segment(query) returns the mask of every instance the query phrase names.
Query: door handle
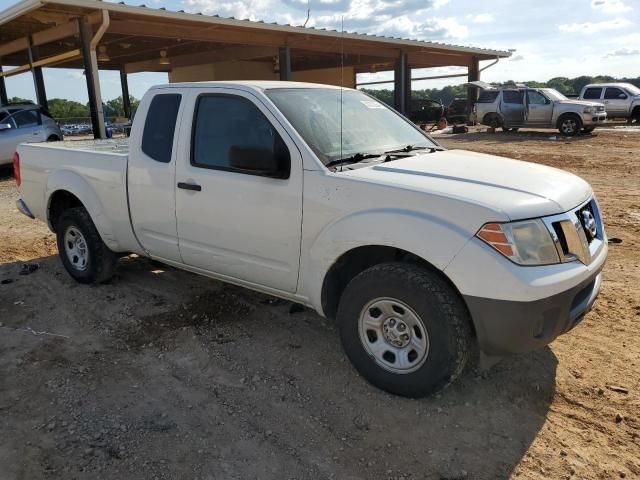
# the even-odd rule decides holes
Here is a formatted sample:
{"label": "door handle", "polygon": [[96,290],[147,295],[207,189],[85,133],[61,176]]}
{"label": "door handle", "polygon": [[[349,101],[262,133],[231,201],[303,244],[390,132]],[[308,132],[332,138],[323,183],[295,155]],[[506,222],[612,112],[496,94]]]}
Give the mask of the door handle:
{"label": "door handle", "polygon": [[193,191],[198,191],[198,192],[202,190],[202,188],[200,185],[187,183],[181,182],[180,181],[177,185],[178,188]]}

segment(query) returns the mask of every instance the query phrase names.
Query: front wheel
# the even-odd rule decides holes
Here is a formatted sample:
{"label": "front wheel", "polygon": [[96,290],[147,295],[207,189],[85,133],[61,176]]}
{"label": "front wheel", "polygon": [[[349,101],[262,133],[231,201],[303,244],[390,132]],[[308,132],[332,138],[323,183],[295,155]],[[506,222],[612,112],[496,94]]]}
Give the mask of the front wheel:
{"label": "front wheel", "polygon": [[84,207],[74,207],[63,212],[56,226],[57,243],[60,257],[63,264],[68,273],[78,282],[85,284],[105,282],[112,277],[118,257],[103,242],[90,216]]}
{"label": "front wheel", "polygon": [[347,355],[359,373],[375,386],[391,393],[409,397],[423,397],[438,392],[454,381],[461,373],[466,365],[471,347],[471,335],[469,315],[460,297],[447,282],[435,273],[415,265],[400,263],[390,263],[374,266],[357,275],[347,286],[341,297],[337,318],[342,343]]}
{"label": "front wheel", "polygon": [[578,116],[574,115],[565,115],[560,118],[558,122],[558,128],[561,134],[568,136],[574,136],[579,133],[582,128],[582,121]]}

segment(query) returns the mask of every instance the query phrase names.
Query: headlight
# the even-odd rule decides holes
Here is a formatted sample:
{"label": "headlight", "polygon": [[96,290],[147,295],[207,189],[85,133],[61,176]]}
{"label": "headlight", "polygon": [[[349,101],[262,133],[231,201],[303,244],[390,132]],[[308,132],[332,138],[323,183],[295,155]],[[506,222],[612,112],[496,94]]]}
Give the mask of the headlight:
{"label": "headlight", "polygon": [[541,219],[528,220],[506,223],[487,223],[477,232],[476,236],[514,262],[521,265],[545,265],[559,263],[560,261],[556,248],[549,232]]}
{"label": "headlight", "polygon": [[583,111],[585,113],[591,113],[595,112],[595,108],[593,107],[585,107]]}

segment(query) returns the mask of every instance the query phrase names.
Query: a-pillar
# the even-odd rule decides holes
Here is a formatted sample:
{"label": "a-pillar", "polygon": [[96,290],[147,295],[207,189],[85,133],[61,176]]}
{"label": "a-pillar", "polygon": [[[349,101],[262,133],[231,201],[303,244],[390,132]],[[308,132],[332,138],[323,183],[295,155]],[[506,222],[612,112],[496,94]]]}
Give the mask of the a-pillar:
{"label": "a-pillar", "polygon": [[96,139],[107,138],[106,133],[103,108],[100,88],[97,55],[95,49],[91,49],[92,30],[90,25],[85,18],[78,18],[81,46],[81,48],[86,78],[93,133]]}

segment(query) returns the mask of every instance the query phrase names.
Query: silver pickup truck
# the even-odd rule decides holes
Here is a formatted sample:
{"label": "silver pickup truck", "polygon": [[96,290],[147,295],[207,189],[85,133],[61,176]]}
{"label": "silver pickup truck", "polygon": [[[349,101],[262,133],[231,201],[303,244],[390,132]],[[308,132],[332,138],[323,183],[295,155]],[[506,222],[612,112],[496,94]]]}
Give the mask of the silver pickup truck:
{"label": "silver pickup truck", "polygon": [[598,101],[604,103],[607,113],[609,117],[626,118],[632,123],[640,123],[640,88],[630,83],[608,83],[604,84],[590,84],[583,87],[579,96],[579,100]]}
{"label": "silver pickup truck", "polygon": [[563,135],[574,136],[582,130],[588,133],[606,121],[607,115],[604,105],[600,103],[569,99],[552,88],[504,87],[498,88],[484,82],[479,81],[468,84],[481,88],[482,92],[474,108],[475,119],[479,123],[495,128],[501,128],[505,131],[514,131],[524,127],[557,128]]}

